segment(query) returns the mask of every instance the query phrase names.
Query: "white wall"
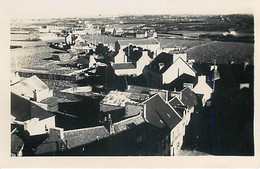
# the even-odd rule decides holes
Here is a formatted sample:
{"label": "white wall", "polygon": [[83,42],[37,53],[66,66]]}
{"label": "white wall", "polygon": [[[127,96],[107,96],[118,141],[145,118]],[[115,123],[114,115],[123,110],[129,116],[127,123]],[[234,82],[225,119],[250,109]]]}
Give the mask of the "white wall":
{"label": "white wall", "polygon": [[171,155],[178,155],[178,151],[179,151],[183,143],[183,137],[185,134],[185,125],[183,125],[183,121],[184,123],[183,119],[178,125],[173,128],[171,132],[171,136],[170,143],[171,143],[170,152]]}
{"label": "white wall", "polygon": [[[185,63],[180,59],[177,60],[177,61],[168,68],[168,70],[162,74],[163,84],[167,83],[171,83],[174,80],[180,76],[184,73],[186,73],[187,74],[195,77],[196,75],[196,73]],[[179,75],[178,73],[179,70]]]}
{"label": "white wall", "polygon": [[53,128],[55,128],[55,116],[54,116],[47,118],[39,121],[39,118],[34,118],[30,120],[24,122],[25,126],[24,124],[25,131],[26,129],[30,134],[30,136],[34,135],[45,134],[43,133],[47,133],[49,132],[45,130],[45,125],[48,129]]}
{"label": "white wall", "polygon": [[36,91],[36,96],[37,94],[36,98],[36,101],[39,102],[45,99],[53,96],[53,90],[51,90],[47,88],[47,89],[42,90],[38,91]]}
{"label": "white wall", "polygon": [[126,62],[125,59],[126,61],[125,56],[125,52],[121,49],[120,48],[119,52],[115,57],[115,63],[126,63]]}
{"label": "white wall", "polygon": [[142,72],[145,66],[149,64],[152,59],[148,56],[148,51],[143,51],[142,57],[137,61],[136,67],[137,71],[135,72],[137,72],[137,76],[140,76],[138,75],[142,74]]}

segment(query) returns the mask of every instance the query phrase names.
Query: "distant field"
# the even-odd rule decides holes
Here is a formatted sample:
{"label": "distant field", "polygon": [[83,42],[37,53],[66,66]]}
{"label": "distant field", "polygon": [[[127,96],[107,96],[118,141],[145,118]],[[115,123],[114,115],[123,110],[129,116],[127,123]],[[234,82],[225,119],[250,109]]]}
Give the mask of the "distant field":
{"label": "distant field", "polygon": [[212,64],[216,58],[217,63],[223,63],[225,64],[231,62],[229,61],[233,61],[236,63],[241,63],[245,61],[249,61],[252,65],[254,57],[254,45],[253,43],[223,42],[219,42],[221,41],[193,48],[192,50],[187,51],[188,57],[190,59],[194,59],[198,62],[209,62],[209,60]]}
{"label": "distant field", "polygon": [[159,38],[158,40],[160,43],[162,48],[163,47],[172,48],[176,46],[180,46],[189,48],[192,47],[207,43],[206,41],[198,40],[183,40],[171,39],[167,39]]}
{"label": "distant field", "polygon": [[[226,42],[216,42],[200,40],[183,40],[158,38],[158,40],[161,44],[161,47],[171,47],[180,46],[187,47],[187,53],[189,59],[194,59],[198,62],[209,62],[209,56],[212,63],[216,57],[217,63],[227,63],[230,61],[240,62],[249,61],[253,62],[254,50],[254,44],[250,43]],[[30,42],[22,41],[10,41],[11,45],[20,45],[24,48],[14,49],[10,49],[11,57],[11,72],[13,72],[15,68],[15,64],[14,59],[16,55],[18,67],[28,67],[37,66],[45,64],[52,62],[53,61],[43,60],[44,58],[48,58],[52,56],[56,50],[49,48],[47,43],[43,41]],[[105,43],[114,46],[116,40],[123,39],[135,39],[133,38],[129,38],[115,37],[103,35],[93,35],[93,44],[96,38],[96,43],[103,42],[103,38]],[[27,39],[30,35],[11,35],[11,40],[22,40]],[[66,53],[59,53],[61,60],[66,60],[70,58],[70,54]],[[85,39],[90,42],[92,42],[92,35],[87,35]]]}

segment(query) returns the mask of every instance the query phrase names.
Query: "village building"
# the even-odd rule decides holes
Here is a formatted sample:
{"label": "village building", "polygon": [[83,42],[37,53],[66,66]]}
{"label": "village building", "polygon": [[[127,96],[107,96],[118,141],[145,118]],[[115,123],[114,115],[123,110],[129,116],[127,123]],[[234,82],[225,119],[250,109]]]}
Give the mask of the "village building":
{"label": "village building", "polygon": [[[155,89],[129,85],[125,92],[115,91],[110,91],[100,103],[100,110],[103,114],[100,119],[104,125],[95,127],[64,131],[64,136],[69,150],[64,153],[70,154],[77,153],[89,155],[171,155],[178,155],[178,151],[180,150],[185,132],[185,126],[188,124],[186,115],[190,115],[192,107],[196,104],[196,100],[189,102],[188,107],[183,103],[182,99],[189,99],[193,94],[191,90],[183,90],[184,93],[180,92],[181,99],[174,95],[170,100],[168,100],[169,92],[164,90]],[[122,143],[122,138],[130,138],[125,140]]]}
{"label": "village building", "polygon": [[127,61],[127,56],[124,50],[127,47],[131,45],[134,46],[139,47],[143,49],[147,49],[150,50],[156,54],[156,51],[160,49],[160,43],[155,39],[140,39],[136,40],[119,40],[115,42],[115,50],[119,52],[118,53],[115,57],[115,63],[126,63]]}
{"label": "village building", "polygon": [[[138,50],[133,51],[128,58],[128,62],[122,63],[112,63],[112,66],[115,71],[115,74],[119,76],[126,75],[134,75],[138,76],[141,75],[144,68],[147,64],[149,64],[152,59],[151,57],[152,55],[151,53],[149,57],[149,55],[150,51],[140,50],[136,49]],[[117,57],[116,55],[115,57]]]}
{"label": "village building", "polygon": [[162,52],[147,66],[145,68],[143,72],[144,75],[146,79],[149,83],[148,83],[150,87],[157,87],[161,88],[163,84],[168,84],[172,82],[176,79],[180,77],[181,75],[186,74],[191,76],[196,77],[196,71],[186,62],[187,60],[187,54],[183,52],[174,52],[173,54]]}

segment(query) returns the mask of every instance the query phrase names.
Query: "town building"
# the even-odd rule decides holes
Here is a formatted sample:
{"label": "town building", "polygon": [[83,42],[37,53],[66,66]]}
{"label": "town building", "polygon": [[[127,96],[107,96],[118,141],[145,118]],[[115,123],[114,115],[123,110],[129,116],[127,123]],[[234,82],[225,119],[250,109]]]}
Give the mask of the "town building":
{"label": "town building", "polygon": [[139,47],[143,49],[147,49],[150,50],[156,54],[156,51],[160,49],[160,44],[157,40],[152,38],[153,39],[143,39],[125,40],[119,40],[115,42],[115,50],[119,52],[118,53],[115,57],[115,63],[126,63],[127,61],[127,56],[124,50],[126,48],[131,45],[134,46]]}
{"label": "town building", "polygon": [[168,84],[172,82],[179,77],[184,74],[190,75],[191,76],[196,77],[196,72],[192,67],[192,66],[187,63],[187,54],[182,52],[178,52],[173,54],[162,52],[147,66],[146,66],[144,71],[143,73],[149,83],[148,84],[152,87],[157,87],[161,88],[162,84]]}
{"label": "town building", "polygon": [[[167,90],[162,90],[128,85],[125,92],[115,91],[110,91],[100,103],[100,110],[101,115],[100,120],[104,125],[93,127],[74,130],[69,130],[64,132],[64,138],[69,149],[65,153],[70,154],[95,155],[178,155],[178,151],[180,150],[185,132],[185,127],[188,123],[189,119],[188,115],[192,114],[191,110],[196,104],[196,100],[192,100],[188,103],[186,99],[190,100],[190,97],[195,96],[190,89],[181,90],[178,97],[174,95],[169,101],[168,98],[171,94]],[[184,105],[184,101],[189,105]]]}
{"label": "town building", "polygon": [[115,74],[119,76],[126,75],[134,75],[138,76],[141,75],[143,70],[146,65],[150,63],[152,59],[151,54],[150,55],[148,54],[152,52],[145,50],[147,51],[140,49],[142,50],[137,49],[132,52],[128,58],[128,62],[122,63],[112,63],[112,66],[115,71]]}

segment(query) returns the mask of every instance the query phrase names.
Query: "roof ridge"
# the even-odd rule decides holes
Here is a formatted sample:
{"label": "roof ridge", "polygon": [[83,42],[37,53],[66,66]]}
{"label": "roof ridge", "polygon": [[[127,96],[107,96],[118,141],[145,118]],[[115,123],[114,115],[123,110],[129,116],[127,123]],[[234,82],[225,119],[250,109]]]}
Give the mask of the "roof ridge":
{"label": "roof ridge", "polygon": [[118,125],[126,121],[135,119],[136,118],[142,117],[141,113],[140,112],[138,115],[125,119],[115,123],[112,124],[117,125]]}
{"label": "roof ridge", "polygon": [[176,111],[169,103],[170,102],[166,102],[159,94],[160,97],[166,105],[168,105],[174,112],[174,113],[178,115],[178,117],[182,119],[181,117]]}
{"label": "roof ridge", "polygon": [[186,105],[176,96],[175,96],[167,102],[171,103],[170,102],[174,99],[177,98],[179,102],[183,105]]}
{"label": "roof ridge", "polygon": [[155,97],[157,95],[159,95],[159,93],[156,93],[156,94],[149,98],[143,102],[141,103],[143,104],[148,101]]}
{"label": "roof ridge", "polygon": [[169,103],[166,103],[174,112],[181,120],[183,119],[176,111]]}
{"label": "roof ridge", "polygon": [[94,126],[96,127],[91,127],[76,129],[69,130],[62,132],[64,133],[66,133],[79,131],[89,130],[87,129],[91,130],[90,129],[102,128],[105,126]]}
{"label": "roof ridge", "polygon": [[193,71],[196,73],[197,73],[197,71],[193,69],[190,65],[179,56],[169,67],[165,72],[164,70],[164,73],[174,64],[180,59]]}

